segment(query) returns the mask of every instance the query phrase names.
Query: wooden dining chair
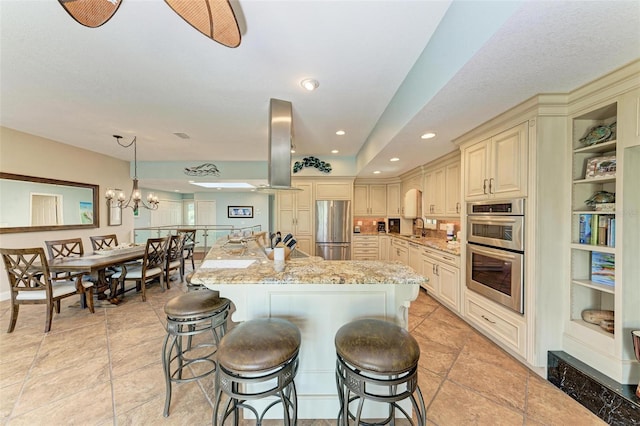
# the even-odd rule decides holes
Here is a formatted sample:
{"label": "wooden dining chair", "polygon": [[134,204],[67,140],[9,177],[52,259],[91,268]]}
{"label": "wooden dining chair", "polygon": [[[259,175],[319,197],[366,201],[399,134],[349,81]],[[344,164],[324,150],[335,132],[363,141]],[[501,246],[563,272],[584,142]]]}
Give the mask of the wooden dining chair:
{"label": "wooden dining chair", "polygon": [[11,249],[0,249],[8,276],[11,292],[11,317],[8,330],[9,334],[15,329],[20,304],[45,304],[47,308],[45,322],[45,333],[50,331],[54,309],[59,315],[60,311],[60,300],[77,294],[85,296],[90,312],[94,314],[93,295],[93,282],[83,281],[81,273],[59,278],[53,277],[50,273],[44,250],[40,247],[35,248]]}
{"label": "wooden dining chair", "polygon": [[108,234],[110,235],[94,236],[90,236],[90,240],[92,245],[93,252],[107,248],[112,248],[118,245],[117,234]]}
{"label": "wooden dining chair", "polygon": [[[196,241],[195,242],[196,234],[196,229],[177,229],[177,233],[181,233],[185,234],[185,238],[183,250],[184,258],[185,261],[190,259],[192,264],[192,270],[195,270],[194,252]],[[182,268],[182,276],[185,276],[184,263],[183,261]]]}
{"label": "wooden dining chair", "polygon": [[136,288],[142,292],[142,301],[146,301],[146,283],[153,279],[158,278],[163,292],[165,289],[165,274],[167,250],[170,238],[168,236],[157,238],[149,238],[146,243],[145,252],[141,265],[123,267],[121,271],[115,273],[111,278],[121,282],[124,287],[124,281],[136,281]]}
{"label": "wooden dining chair", "polygon": [[170,276],[173,271],[178,271],[181,284],[184,280],[184,263],[183,250],[185,238],[185,233],[179,233],[176,235],[172,235],[169,242],[167,254],[165,273],[165,277],[167,288],[170,289]]}

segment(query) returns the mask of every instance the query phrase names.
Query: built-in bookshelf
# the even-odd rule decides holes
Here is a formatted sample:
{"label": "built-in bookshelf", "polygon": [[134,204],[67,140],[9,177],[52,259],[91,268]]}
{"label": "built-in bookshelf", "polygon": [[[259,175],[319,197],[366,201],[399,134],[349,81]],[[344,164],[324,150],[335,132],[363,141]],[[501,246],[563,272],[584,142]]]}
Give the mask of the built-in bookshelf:
{"label": "built-in bookshelf", "polygon": [[588,309],[615,311],[616,218],[617,214],[615,199],[616,187],[617,122],[618,108],[617,103],[612,103],[572,118],[572,227],[571,260],[571,321],[605,336],[613,338],[614,334],[606,331],[604,326],[583,320],[582,312]]}

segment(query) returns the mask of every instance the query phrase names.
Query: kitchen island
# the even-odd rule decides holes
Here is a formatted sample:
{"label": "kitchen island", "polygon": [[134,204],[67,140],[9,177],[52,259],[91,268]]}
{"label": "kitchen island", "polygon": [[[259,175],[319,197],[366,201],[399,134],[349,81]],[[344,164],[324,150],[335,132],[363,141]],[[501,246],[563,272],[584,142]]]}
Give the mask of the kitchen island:
{"label": "kitchen island", "polygon": [[[300,329],[302,337],[299,368],[295,381],[298,394],[298,416],[302,419],[334,419],[339,409],[335,380],[335,362],[334,335],[342,325],[359,318],[377,318],[394,322],[407,329],[408,324],[408,309],[411,302],[417,298],[420,287],[425,278],[417,274],[410,268],[397,262],[363,261],[326,261],[319,257],[295,257],[285,262],[284,270],[276,273],[273,261],[269,260],[263,247],[256,241],[247,241],[246,245],[228,244],[224,240],[218,242],[209,252],[192,278],[192,283],[204,285],[230,299],[235,307],[230,319],[234,322],[271,317],[288,319]],[[385,416],[386,408],[378,407],[371,416]],[[275,408],[268,413],[276,418],[281,415],[281,409]]]}

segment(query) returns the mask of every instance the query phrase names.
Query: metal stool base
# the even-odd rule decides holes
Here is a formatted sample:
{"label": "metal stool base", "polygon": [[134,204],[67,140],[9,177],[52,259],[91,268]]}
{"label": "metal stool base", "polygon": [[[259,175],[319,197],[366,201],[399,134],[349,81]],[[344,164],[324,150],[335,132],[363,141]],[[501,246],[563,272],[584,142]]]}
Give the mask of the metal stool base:
{"label": "metal stool base", "polygon": [[[256,419],[256,426],[261,426],[265,415],[270,409],[278,404],[283,404],[283,425],[288,426],[297,425],[297,395],[294,380],[298,367],[298,353],[288,360],[281,366],[268,372],[260,374],[247,374],[228,370],[223,365],[219,365],[216,374],[216,397],[212,422],[213,426],[224,425],[229,416],[233,416],[233,424],[237,425],[239,421],[239,409],[248,409],[253,413]],[[271,403],[260,413],[246,401],[265,398],[274,395],[278,398]],[[251,393],[245,390],[247,385],[274,382],[273,386],[265,390]],[[223,394],[227,395],[229,399],[224,408],[221,421],[218,421]]]}
{"label": "metal stool base", "polygon": [[[226,324],[229,311],[229,303],[220,310],[213,312],[209,315],[197,318],[181,319],[167,317],[167,335],[164,341],[162,359],[166,385],[166,395],[163,415],[168,418],[172,391],[172,383],[183,383],[195,381],[215,372],[218,368],[214,358],[220,340],[226,332]],[[183,371],[189,371],[188,367],[200,363],[209,364],[209,368],[200,374],[183,377]],[[213,335],[210,343],[201,343],[192,347],[192,340],[193,336],[209,332]],[[185,350],[183,347],[183,337],[187,337],[187,345]],[[189,354],[196,354],[200,352],[206,352],[198,355],[191,358]]]}
{"label": "metal stool base", "polygon": [[[340,403],[340,411],[337,418],[337,426],[349,426],[351,419],[355,425],[372,426],[395,424],[396,411],[400,412],[411,425],[426,426],[426,410],[422,394],[417,382],[418,378],[418,369],[417,364],[407,372],[401,374],[389,375],[363,371],[347,363],[343,358],[338,355],[336,366],[336,381]],[[378,422],[366,422],[361,420],[364,403],[368,400],[389,404],[388,417]],[[408,398],[410,399],[416,419],[415,423],[411,416],[397,403]],[[352,413],[349,407],[354,401],[358,402],[356,413]],[[380,393],[381,389],[388,389],[387,393]]]}

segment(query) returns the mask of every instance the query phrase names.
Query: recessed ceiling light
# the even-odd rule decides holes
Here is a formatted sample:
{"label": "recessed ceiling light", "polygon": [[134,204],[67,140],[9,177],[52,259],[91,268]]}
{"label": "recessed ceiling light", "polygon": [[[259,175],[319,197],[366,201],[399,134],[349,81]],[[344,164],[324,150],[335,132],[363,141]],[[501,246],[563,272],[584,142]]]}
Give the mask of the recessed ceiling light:
{"label": "recessed ceiling light", "polygon": [[395,162],[401,160],[397,157],[394,157],[392,158],[388,161]]}
{"label": "recessed ceiling light", "polygon": [[338,130],[337,132],[336,130],[336,135],[337,135],[341,136],[346,134],[347,133],[343,130]]}
{"label": "recessed ceiling light", "polygon": [[335,149],[331,151],[331,153],[336,154],[340,151],[336,149]]}
{"label": "recessed ceiling light", "polygon": [[319,83],[317,80],[313,79],[305,79],[300,82],[301,86],[305,89],[309,91],[313,91],[319,87]]}
{"label": "recessed ceiling light", "polygon": [[423,139],[430,139],[435,137],[436,135],[436,134],[432,132],[429,132],[424,134],[420,137]]}
{"label": "recessed ceiling light", "polygon": [[373,174],[379,174],[382,172],[378,170],[376,171],[374,171]]}

